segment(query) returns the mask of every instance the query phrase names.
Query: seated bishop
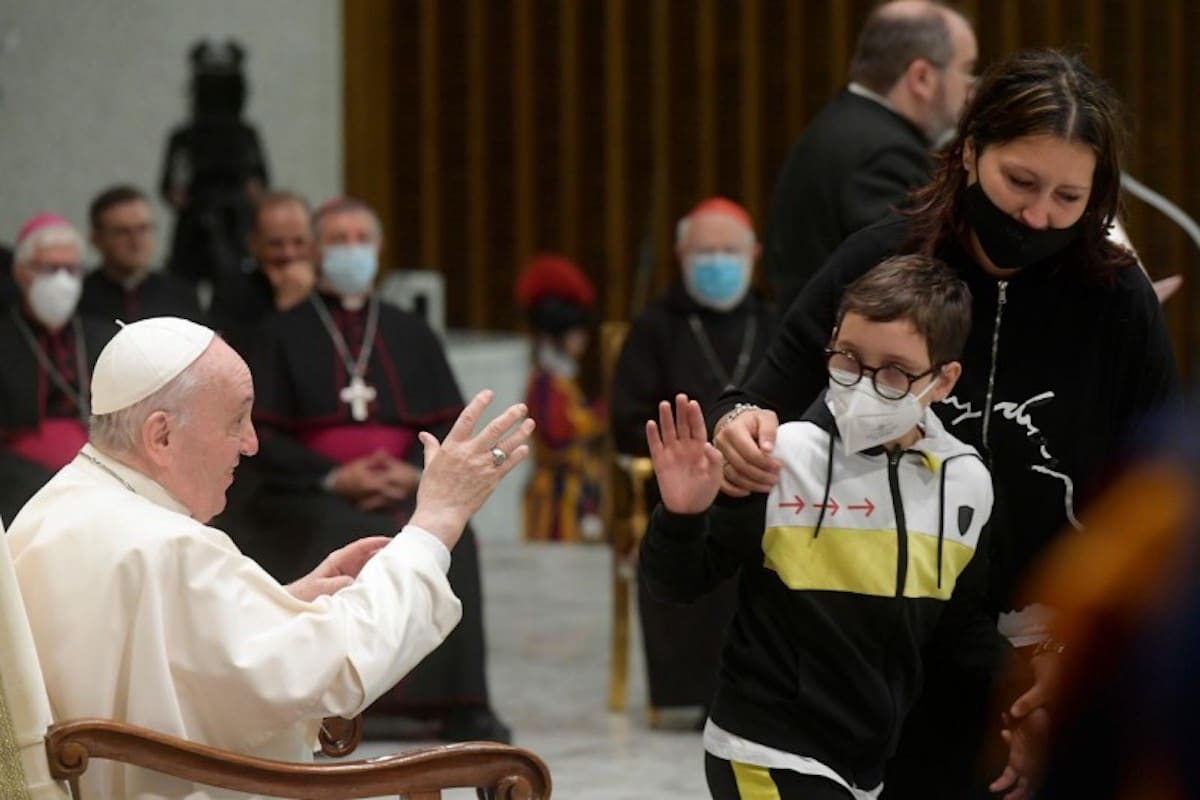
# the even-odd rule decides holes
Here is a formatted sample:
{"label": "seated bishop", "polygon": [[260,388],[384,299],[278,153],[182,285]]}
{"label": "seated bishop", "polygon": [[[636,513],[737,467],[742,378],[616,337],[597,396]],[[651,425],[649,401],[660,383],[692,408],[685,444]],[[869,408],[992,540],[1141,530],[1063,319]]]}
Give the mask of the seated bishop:
{"label": "seated bishop", "polygon": [[[319,207],[312,217],[319,288],[294,306],[267,317],[255,332],[250,360],[256,379],[255,419],[263,437],[257,465],[261,480],[248,504],[241,546],[279,580],[293,580],[313,558],[355,537],[392,529],[407,519],[421,476],[416,438],[421,430],[441,436],[462,408],[462,398],[440,342],[422,318],[386,303],[372,290],[382,238],[380,223],[371,208],[356,200],[341,197]],[[373,737],[436,736],[449,740],[477,739],[508,740],[510,733],[491,711],[486,681],[481,589],[475,539],[468,526],[447,577],[463,604],[463,622],[440,649],[370,710],[365,718],[365,734]],[[425,720],[428,728],[413,727],[413,718]]]}
{"label": "seated bishop", "polygon": [[76,313],[81,292],[84,243],[78,232],[63,218],[49,213],[31,217],[18,234],[11,273],[19,298],[0,313],[0,444],[0,518],[11,520],[24,503],[60,468],[69,462],[86,441],[91,373],[100,350],[116,331],[115,324]]}

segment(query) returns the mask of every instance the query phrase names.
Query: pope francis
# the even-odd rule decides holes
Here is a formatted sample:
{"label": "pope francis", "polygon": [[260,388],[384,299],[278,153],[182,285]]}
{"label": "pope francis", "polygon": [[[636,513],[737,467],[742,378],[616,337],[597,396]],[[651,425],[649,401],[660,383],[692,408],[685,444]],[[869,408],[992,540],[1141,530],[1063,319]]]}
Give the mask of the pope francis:
{"label": "pope francis", "polygon": [[[532,424],[521,405],[510,407],[476,436],[473,428],[492,395],[484,391],[470,402],[443,443],[424,432],[425,468],[412,521],[393,537],[364,538],[333,553],[309,575],[284,587],[238,550],[225,534],[206,525],[222,508],[238,460],[258,450],[250,417],[254,397],[251,374],[242,359],[209,329],[177,318],[152,318],[125,326],[100,353],[93,376],[89,443],[18,514],[7,536],[56,719],[96,716],[122,720],[205,744],[266,758],[310,760],[322,716],[357,714],[435,648],[460,620],[461,608],[445,577],[452,549],[469,518],[507,472],[527,455]],[[109,798],[216,797],[215,791],[131,767],[101,761],[90,766],[82,781],[85,796]]]}

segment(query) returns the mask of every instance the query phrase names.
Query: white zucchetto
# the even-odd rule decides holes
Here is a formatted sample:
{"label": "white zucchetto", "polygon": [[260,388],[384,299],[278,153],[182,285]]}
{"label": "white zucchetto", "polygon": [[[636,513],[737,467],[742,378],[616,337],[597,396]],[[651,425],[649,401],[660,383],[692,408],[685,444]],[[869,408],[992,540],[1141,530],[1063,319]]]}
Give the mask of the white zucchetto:
{"label": "white zucchetto", "polygon": [[124,325],[102,350],[97,360],[91,383],[91,412],[95,415],[109,414],[129,407],[156,392],[191,365],[207,348],[215,336],[215,332],[204,326],[177,317],[155,317]]}

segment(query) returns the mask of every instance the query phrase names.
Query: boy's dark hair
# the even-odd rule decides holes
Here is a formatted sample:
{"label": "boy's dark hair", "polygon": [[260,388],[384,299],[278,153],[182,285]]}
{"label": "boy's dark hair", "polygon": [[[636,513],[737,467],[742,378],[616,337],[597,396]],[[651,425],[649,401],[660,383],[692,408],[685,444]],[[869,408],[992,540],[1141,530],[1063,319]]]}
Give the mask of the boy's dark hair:
{"label": "boy's dark hair", "polygon": [[855,313],[872,322],[889,322],[907,319],[924,339],[933,367],[959,359],[971,325],[971,295],[968,288],[945,263],[937,259],[919,255],[906,255],[888,258],[854,281],[844,290],[837,316],[838,327],[847,313]]}
{"label": "boy's dark hair", "polygon": [[112,207],[134,201],[149,202],[146,194],[139,189],[130,185],[118,185],[107,188],[97,195],[92,201],[89,208],[89,220],[93,229],[99,229],[105,212]]}

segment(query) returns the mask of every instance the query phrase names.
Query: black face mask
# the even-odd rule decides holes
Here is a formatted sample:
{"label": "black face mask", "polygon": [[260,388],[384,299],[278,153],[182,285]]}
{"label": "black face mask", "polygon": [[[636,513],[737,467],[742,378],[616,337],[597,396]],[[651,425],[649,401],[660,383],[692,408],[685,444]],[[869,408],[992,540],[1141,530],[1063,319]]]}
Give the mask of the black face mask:
{"label": "black face mask", "polygon": [[1022,268],[1046,259],[1062,251],[1079,237],[1081,229],[1080,222],[1065,228],[1034,229],[1013,218],[995,205],[982,189],[981,182],[977,181],[966,188],[964,195],[965,215],[984,252],[996,267],[1007,269]]}

